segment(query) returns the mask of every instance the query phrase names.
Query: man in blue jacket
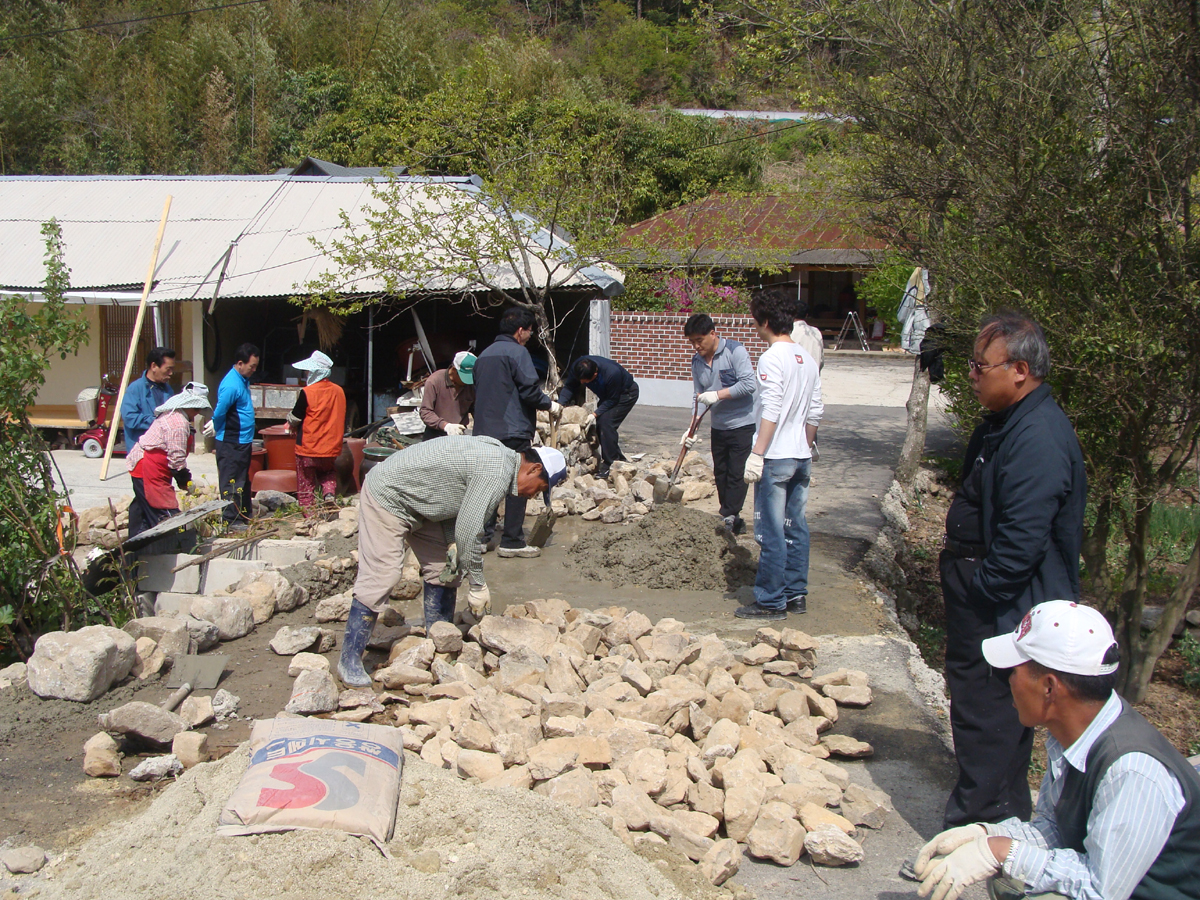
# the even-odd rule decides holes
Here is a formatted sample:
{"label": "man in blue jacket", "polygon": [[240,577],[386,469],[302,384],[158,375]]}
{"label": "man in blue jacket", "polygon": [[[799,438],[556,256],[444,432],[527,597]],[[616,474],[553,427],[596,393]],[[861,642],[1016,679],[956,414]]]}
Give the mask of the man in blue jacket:
{"label": "man in blue jacket", "polygon": [[594,420],[600,436],[601,462],[595,476],[608,479],[612,462],[626,459],[619,447],[619,427],[637,402],[639,390],[632,374],[612,360],[599,356],[583,356],[571,365],[557,401],[564,406],[574,401],[582,402],[585,395],[585,387],[595,393],[598,403],[595,413],[589,415],[585,428]]}
{"label": "man in blue jacket", "polygon": [[[473,435],[494,438],[507,447],[521,453],[531,448],[536,426],[536,412],[540,409],[556,414],[562,408],[543,392],[530,354],[525,346],[532,337],[536,323],[533,313],[526,307],[512,307],[500,319],[498,337],[477,358],[473,375],[476,390]],[[499,544],[498,556],[507,557],[537,557],[541,549],[527,545],[523,527],[527,500],[522,497],[510,495],[505,498],[503,531]],[[485,527],[484,538],[490,546],[497,518],[494,513]]]}
{"label": "man in blue jacket", "polygon": [[147,367],[140,377],[127,386],[121,406],[121,413],[126,451],[130,451],[139,439],[154,422],[156,408],[167,401],[173,394],[169,381],[173,374],[176,354],[174,350],[166,347],[154,347],[147,356]]}
{"label": "man in blue jacket", "polygon": [[1085,464],[1073,427],[1043,382],[1050,370],[1049,348],[1040,325],[1025,316],[1009,312],[985,318],[968,364],[971,386],[987,412],[968,443],[962,484],[947,513],[945,543],[939,562],[946,617],[946,678],[951,700],[951,722],[959,777],[945,807],[945,827],[1017,818],[1028,821],[1032,808],[1027,776],[1034,731],[1022,725],[1012,705],[1007,674],[989,667],[981,649],[984,640],[1013,631],[1035,605],[1050,600],[1078,600],[1080,587],[1078,570],[1086,496]]}
{"label": "man in blue jacket", "polygon": [[250,490],[248,481],[255,429],[255,415],[249,388],[249,378],[256,372],[260,359],[260,351],[254,344],[245,343],[236,348],[234,365],[221,381],[211,421],[211,428],[215,441],[215,449],[221,498],[235,502],[224,509],[222,516],[231,531],[245,531],[251,510]]}
{"label": "man in blue jacket", "polygon": [[[702,313],[690,316],[684,326],[684,334],[695,351],[691,364],[694,389],[700,402],[712,408],[710,438],[716,487],[724,525],[733,535],[745,532],[745,523],[740,515],[745,502],[748,486],[743,477],[746,463],[751,451],[757,420],[755,412],[755,375],[748,351],[738,342],[720,337],[710,316]],[[699,438],[695,436],[689,438],[685,432],[680,442],[690,449]]]}

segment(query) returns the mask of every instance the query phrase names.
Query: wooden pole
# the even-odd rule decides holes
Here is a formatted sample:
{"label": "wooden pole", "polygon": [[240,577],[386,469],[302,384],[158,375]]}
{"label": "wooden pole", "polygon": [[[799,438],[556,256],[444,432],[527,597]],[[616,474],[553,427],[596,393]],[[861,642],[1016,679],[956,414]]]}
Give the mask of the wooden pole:
{"label": "wooden pole", "polygon": [[110,422],[108,439],[100,474],[100,481],[106,480],[117,432],[120,425],[121,407],[133,364],[135,351],[140,336],[148,298],[152,285],[163,236],[172,200],[169,194],[165,201],[159,228],[156,237],[134,326],[116,403]]}

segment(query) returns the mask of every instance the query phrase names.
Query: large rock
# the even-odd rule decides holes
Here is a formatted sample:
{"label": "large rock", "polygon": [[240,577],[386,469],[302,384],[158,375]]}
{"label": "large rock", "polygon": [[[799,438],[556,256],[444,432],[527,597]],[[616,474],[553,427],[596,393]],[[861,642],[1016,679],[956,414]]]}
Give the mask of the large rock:
{"label": "large rock", "polygon": [[835,826],[829,825],[808,833],[805,838],[805,848],[813,862],[817,864],[834,867],[862,862],[864,856],[863,849],[859,844]]}
{"label": "large rock", "polygon": [[763,806],[755,823],[746,839],[747,851],[754,857],[769,859],[783,866],[792,866],[797,862],[804,849],[805,830],[793,817],[793,810],[789,805],[779,802],[767,802]]}
{"label": "large rock", "polygon": [[873,699],[871,689],[866,686],[840,685],[827,685],[822,688],[824,694],[835,701],[839,705],[854,708],[862,708],[870,705]]}
{"label": "large rock", "polygon": [[737,841],[731,839],[717,840],[699,862],[701,872],[713,885],[718,886],[723,884],[739,870],[742,857],[742,852],[738,845]]}
{"label": "large rock", "polygon": [[172,743],[172,753],[178,760],[182,766],[186,769],[207,761],[209,757],[208,753],[207,736],[201,732],[183,732],[176,735]]}
{"label": "large rock", "polygon": [[282,626],[271,640],[269,646],[274,653],[284,656],[293,656],[298,653],[308,650],[320,642],[322,632],[315,626],[296,627],[292,626]]}
{"label": "large rock", "polygon": [[309,652],[302,652],[294,655],[289,663],[288,673],[289,677],[297,677],[303,670],[314,669],[330,670],[330,663],[328,659],[318,654]]}
{"label": "large rock", "polygon": [[428,629],[428,637],[433,641],[435,652],[440,653],[456,653],[462,650],[463,644],[462,634],[456,626],[449,622],[436,622]]}
{"label": "large rock", "polygon": [[800,821],[808,831],[813,832],[829,827],[837,828],[847,835],[854,831],[854,825],[844,817],[814,803],[805,803],[797,811]]}
{"label": "large rock", "polygon": [[168,662],[173,664],[178,658],[188,654],[190,638],[186,623],[178,618],[152,616],[133,619],[126,623],[123,630],[136,640],[145,637],[153,639]]}
{"label": "large rock", "polygon": [[295,680],[290,700],[284,709],[288,712],[304,715],[332,712],[338,708],[339,691],[331,673],[317,669],[303,671]]}
{"label": "large rock", "polygon": [[107,626],[96,625],[85,627],[74,632],[50,632],[39,637],[27,666],[26,675],[30,689],[39,697],[89,702],[104,694],[113,684],[129,675],[136,660],[136,641],[125,631]]}
{"label": "large rock", "polygon": [[0,669],[0,690],[10,687],[18,683],[27,682],[27,665],[21,661]]}
{"label": "large rock", "polygon": [[183,772],[183,766],[175,756],[173,754],[163,756],[148,758],[133,769],[130,773],[130,779],[137,781],[155,781],[168,777],[177,776]]}
{"label": "large rock", "polygon": [[892,809],[890,797],[883,791],[865,788],[856,784],[852,784],[847,787],[842,798],[840,806],[842,814],[849,821],[857,825],[861,825],[874,829],[882,828],[888,812]]}
{"label": "large rock", "polygon": [[842,757],[856,759],[869,757],[873,755],[873,747],[868,743],[854,739],[847,735],[828,734],[821,742],[828,750],[832,754]]}
{"label": "large rock", "polygon": [[196,653],[202,653],[218,645],[221,640],[217,626],[211,622],[189,615],[182,619],[189,634],[190,639]]}
{"label": "large rock", "polygon": [[9,872],[15,874],[29,874],[37,872],[45,865],[47,858],[45,851],[35,845],[16,848],[11,848],[0,851],[0,861]]}
{"label": "large rock", "polygon": [[221,641],[235,640],[248,634],[255,628],[253,607],[245,597],[235,596],[202,595],[197,597],[192,601],[189,611],[192,616],[215,624]]}
{"label": "large rock", "polygon": [[460,749],[456,758],[457,773],[464,778],[477,778],[481,783],[502,775],[504,771],[504,764],[500,757],[494,753],[468,749]]}
{"label": "large rock", "polygon": [[113,777],[121,775],[121,758],[116,741],[107,732],[100,732],[90,738],[84,745],[83,772],[90,777]]}
{"label": "large rock", "polygon": [[105,731],[131,735],[159,745],[169,745],[176,734],[189,730],[189,723],[179,715],[165,710],[156,705],[140,701],[132,701],[106,714],[99,714],[99,727]]}
{"label": "large rock", "polygon": [[201,727],[216,718],[212,697],[192,695],[184,699],[179,709],[179,715],[193,728]]}
{"label": "large rock", "polygon": [[573,766],[578,758],[578,752],[570,745],[565,746],[559,742],[567,739],[552,739],[538,744],[530,748],[528,752],[529,773],[535,781],[542,781],[554,778]]}
{"label": "large rock", "polygon": [[350,607],[353,601],[352,592],[347,591],[342,593],[329,596],[322,599],[317,603],[314,613],[317,622],[321,623],[332,622],[343,622],[347,620]]}
{"label": "large rock", "polygon": [[509,653],[520,647],[524,647],[544,658],[557,640],[557,629],[543,624],[538,620],[526,618],[521,619],[504,616],[485,616],[479,623],[479,640],[484,646],[499,654]]}
{"label": "large rock", "polygon": [[727,836],[737,841],[744,842],[757,819],[766,791],[764,784],[759,778],[742,778],[732,787],[725,789],[724,818]]}
{"label": "large rock", "polygon": [[577,808],[584,809],[597,806],[600,801],[600,796],[592,777],[586,768],[575,768],[537,785],[535,791],[557,802]]}

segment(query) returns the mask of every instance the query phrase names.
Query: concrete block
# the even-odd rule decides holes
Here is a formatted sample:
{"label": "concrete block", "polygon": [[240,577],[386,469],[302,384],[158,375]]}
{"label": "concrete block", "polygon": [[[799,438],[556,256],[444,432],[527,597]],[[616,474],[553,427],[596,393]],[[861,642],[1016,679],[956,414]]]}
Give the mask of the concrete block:
{"label": "concrete block", "polygon": [[317,558],[323,550],[323,542],[313,540],[294,540],[265,540],[255,545],[257,552],[256,558],[266,563],[273,568],[285,568],[303,561]]}
{"label": "concrete block", "polygon": [[174,573],[170,571],[178,565],[197,559],[197,555],[185,554],[161,554],[142,557],[138,571],[140,591],[167,592],[194,594],[200,592],[201,574],[201,566],[193,565]]}
{"label": "concrete block", "polygon": [[[225,554],[222,558],[241,560],[250,560],[259,558],[256,551],[257,544],[251,544],[240,547]],[[241,542],[242,538],[217,538],[212,543],[213,551],[219,551],[230,545]]]}
{"label": "concrete block", "polygon": [[267,563],[261,560],[240,560],[224,558],[217,558],[210,561],[204,565],[205,571],[203,579],[203,592],[208,593],[230,588],[238,582],[246,573],[251,572],[263,571],[267,568]]}
{"label": "concrete block", "polygon": [[154,605],[154,615],[169,617],[175,616],[184,617],[189,613],[191,604],[198,595],[175,592],[161,592],[157,595]]}

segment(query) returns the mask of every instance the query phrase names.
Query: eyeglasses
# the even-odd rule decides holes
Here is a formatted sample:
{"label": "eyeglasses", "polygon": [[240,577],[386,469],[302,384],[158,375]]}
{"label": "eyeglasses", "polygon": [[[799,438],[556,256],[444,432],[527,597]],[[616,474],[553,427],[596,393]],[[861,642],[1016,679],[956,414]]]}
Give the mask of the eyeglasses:
{"label": "eyeglasses", "polygon": [[1015,362],[1010,359],[992,364],[984,364],[974,359],[968,359],[967,362],[969,372],[978,374],[986,370],[1000,366],[1007,366]]}

